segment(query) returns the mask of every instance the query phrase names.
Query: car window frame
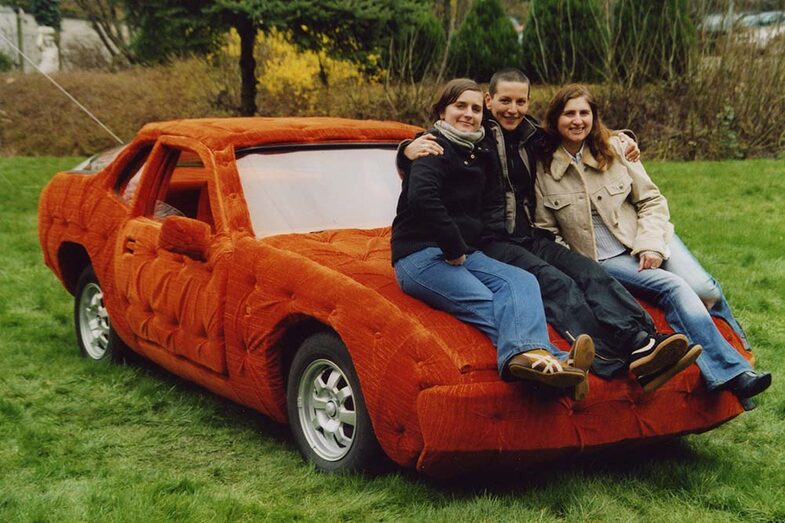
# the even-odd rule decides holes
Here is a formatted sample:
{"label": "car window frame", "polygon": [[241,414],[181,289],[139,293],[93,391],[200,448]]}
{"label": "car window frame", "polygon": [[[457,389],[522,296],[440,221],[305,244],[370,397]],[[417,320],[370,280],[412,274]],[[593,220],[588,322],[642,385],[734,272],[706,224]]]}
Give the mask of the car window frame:
{"label": "car window frame", "polygon": [[221,197],[220,193],[221,187],[217,174],[213,152],[207,147],[199,142],[176,136],[160,136],[156,142],[148,157],[132,208],[132,217],[143,217],[160,223],[161,220],[155,220],[154,213],[156,200],[165,198],[167,188],[182,151],[187,150],[198,155],[207,173],[207,189],[213,223],[210,224],[214,234],[227,233],[227,221],[220,203]]}

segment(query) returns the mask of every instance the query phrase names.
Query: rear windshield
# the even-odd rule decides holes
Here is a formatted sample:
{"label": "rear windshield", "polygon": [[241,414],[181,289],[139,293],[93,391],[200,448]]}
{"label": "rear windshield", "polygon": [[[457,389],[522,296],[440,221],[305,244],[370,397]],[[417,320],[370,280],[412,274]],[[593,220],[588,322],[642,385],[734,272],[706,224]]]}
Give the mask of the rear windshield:
{"label": "rear windshield", "polygon": [[395,165],[395,149],[390,147],[365,148],[315,149],[252,153],[237,160],[239,174],[255,233],[258,238],[279,234],[349,228],[369,229],[390,226],[394,217],[401,184]]}

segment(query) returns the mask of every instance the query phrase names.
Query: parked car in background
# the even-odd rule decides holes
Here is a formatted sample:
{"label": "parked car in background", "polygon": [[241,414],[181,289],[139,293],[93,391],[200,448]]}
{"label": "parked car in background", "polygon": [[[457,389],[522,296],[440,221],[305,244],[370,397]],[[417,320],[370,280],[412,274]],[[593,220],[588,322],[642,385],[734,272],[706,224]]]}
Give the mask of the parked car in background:
{"label": "parked car in background", "polygon": [[[523,466],[612,445],[655,440],[709,430],[743,412],[731,392],[706,392],[696,367],[686,370],[652,395],[645,395],[635,380],[625,376],[607,382],[591,376],[591,392],[584,402],[535,394],[528,384],[503,382],[497,372],[494,346],[479,331],[402,293],[394,280],[389,251],[390,227],[401,185],[395,166],[396,144],[418,130],[399,123],[320,118],[239,118],[172,121],[146,125],[129,145],[95,157],[71,171],[57,174],[42,191],[39,209],[39,234],[45,262],[73,296],[76,340],[83,355],[96,361],[116,359],[129,349],[184,378],[289,426],[303,456],[324,470],[371,470],[388,460],[433,476],[444,476],[488,466]],[[743,354],[741,342],[726,324],[717,325]],[[651,309],[660,330],[667,328],[662,312]],[[568,343],[551,331],[555,344],[567,349]]]}
{"label": "parked car in background", "polygon": [[785,33],[785,11],[776,10],[760,12],[740,12],[731,15],[727,13],[707,15],[698,27],[701,34],[704,38],[710,38],[714,39],[731,34],[736,41],[750,42],[762,49],[767,47],[774,38]]}

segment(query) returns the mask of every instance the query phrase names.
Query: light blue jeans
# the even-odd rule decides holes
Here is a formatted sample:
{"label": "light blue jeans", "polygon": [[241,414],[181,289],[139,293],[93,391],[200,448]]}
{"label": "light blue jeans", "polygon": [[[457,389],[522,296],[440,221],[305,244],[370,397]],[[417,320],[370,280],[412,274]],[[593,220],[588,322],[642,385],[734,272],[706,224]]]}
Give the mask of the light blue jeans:
{"label": "light blue jeans", "polygon": [[545,349],[562,361],[568,355],[550,344],[539,286],[535,277],[526,271],[497,261],[478,251],[468,255],[464,264],[460,266],[453,266],[447,263],[441,250],[436,247],[429,247],[411,254],[397,261],[394,267],[397,281],[404,292],[477,327],[489,337],[497,350],[497,364],[501,376],[506,378],[505,371],[509,359],[520,353],[535,349]]}
{"label": "light blue jeans", "polygon": [[663,265],[664,269],[681,277],[688,283],[705,305],[711,315],[725,320],[741,339],[745,349],[749,350],[750,346],[745,332],[734,316],[719,284],[701,265],[678,236],[674,235],[670,243],[671,251],[671,256]]}
{"label": "light blue jeans", "polygon": [[697,361],[708,390],[716,389],[743,372],[752,370],[751,366],[725,339],[716,328],[706,307],[688,282],[680,276],[669,271],[665,263],[661,268],[638,271],[638,258],[626,253],[599,262],[607,272],[633,293],[649,300],[664,309],[667,320],[675,330],[686,335],[692,343],[700,343],[703,347],[703,352]]}

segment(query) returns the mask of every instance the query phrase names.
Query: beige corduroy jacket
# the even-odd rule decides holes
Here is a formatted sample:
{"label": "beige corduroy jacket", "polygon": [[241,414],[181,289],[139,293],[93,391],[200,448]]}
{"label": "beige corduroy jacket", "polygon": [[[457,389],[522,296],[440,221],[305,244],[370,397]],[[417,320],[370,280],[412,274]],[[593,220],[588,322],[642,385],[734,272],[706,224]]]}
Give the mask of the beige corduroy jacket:
{"label": "beige corduroy jacket", "polygon": [[655,251],[666,259],[670,256],[669,242],[673,234],[673,226],[670,222],[667,201],[650,178],[640,162],[630,162],[625,159],[621,145],[617,137],[612,137],[610,144],[616,156],[606,171],[602,172],[588,147],[584,147],[582,160],[585,168],[583,172],[563,148],[559,147],[555,153],[549,172],[545,172],[542,162],[538,162],[536,184],[536,226],[553,232],[559,242],[586,256],[597,259],[590,201],[594,205],[601,218],[613,235],[635,255],[645,251]]}

